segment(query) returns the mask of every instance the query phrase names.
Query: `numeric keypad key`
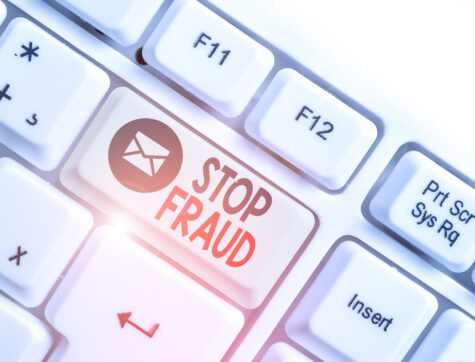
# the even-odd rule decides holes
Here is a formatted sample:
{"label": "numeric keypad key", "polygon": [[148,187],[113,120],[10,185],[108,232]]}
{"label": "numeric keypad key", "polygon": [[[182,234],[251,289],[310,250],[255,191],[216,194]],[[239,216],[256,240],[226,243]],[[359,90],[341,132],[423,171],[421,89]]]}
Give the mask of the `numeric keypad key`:
{"label": "numeric keypad key", "polygon": [[0,39],[0,143],[4,144],[42,170],[49,170],[55,168],[109,87],[109,79],[105,72],[80,56],[34,24],[23,18],[17,18],[10,23]]}
{"label": "numeric keypad key", "polygon": [[91,228],[93,221],[90,213],[32,173],[10,159],[0,157],[0,289],[26,306],[32,307],[40,304]]}

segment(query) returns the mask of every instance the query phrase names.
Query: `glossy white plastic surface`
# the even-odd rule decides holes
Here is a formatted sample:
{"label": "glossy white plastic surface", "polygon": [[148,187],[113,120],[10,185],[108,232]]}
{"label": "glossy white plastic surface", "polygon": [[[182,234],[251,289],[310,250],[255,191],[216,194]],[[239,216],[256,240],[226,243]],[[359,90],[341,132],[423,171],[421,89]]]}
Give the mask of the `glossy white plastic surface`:
{"label": "glossy white plastic surface", "polygon": [[[258,318],[234,355],[233,361],[248,361],[252,360],[335,240],[343,235],[355,235],[434,289],[471,314],[475,316],[475,297],[472,291],[459,284],[450,276],[438,270],[389,236],[369,223],[360,213],[363,200],[399,147],[407,142],[415,142],[429,149],[455,168],[475,179],[472,123],[466,121],[472,107],[470,91],[475,83],[472,48],[468,46],[475,31],[475,3],[465,0],[454,2],[425,0],[418,2],[407,0],[394,2],[389,10],[377,0],[349,1],[298,0],[294,1],[252,0],[213,0],[219,11],[228,12],[242,24],[306,67],[293,66],[314,82],[343,97],[345,102],[369,119],[381,119],[383,126],[383,138],[341,195],[329,195],[242,136],[242,120],[225,124],[188,100],[86,31],[43,2],[35,0],[10,0],[16,5],[65,38],[77,48],[90,56],[215,142],[225,145],[227,150],[310,206],[324,222],[313,239]],[[451,50],[441,54],[440,47]]]}

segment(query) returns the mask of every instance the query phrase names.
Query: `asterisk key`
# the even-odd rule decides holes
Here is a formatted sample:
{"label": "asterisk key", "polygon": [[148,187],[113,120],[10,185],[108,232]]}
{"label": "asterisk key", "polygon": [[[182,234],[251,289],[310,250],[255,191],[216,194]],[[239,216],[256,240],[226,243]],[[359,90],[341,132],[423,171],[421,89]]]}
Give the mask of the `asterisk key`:
{"label": "asterisk key", "polygon": [[36,52],[39,50],[39,46],[34,46],[32,42],[31,43],[30,41],[28,46],[24,45],[21,46],[24,51],[24,52],[20,54],[20,57],[24,57],[27,56],[28,58],[28,62],[32,62],[31,61],[33,57],[37,57],[40,55]]}

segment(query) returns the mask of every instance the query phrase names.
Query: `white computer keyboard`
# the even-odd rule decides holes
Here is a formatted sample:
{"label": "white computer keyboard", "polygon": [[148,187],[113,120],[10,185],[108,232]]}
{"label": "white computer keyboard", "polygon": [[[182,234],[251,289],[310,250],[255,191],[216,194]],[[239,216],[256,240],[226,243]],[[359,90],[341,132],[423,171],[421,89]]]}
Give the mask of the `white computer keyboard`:
{"label": "white computer keyboard", "polygon": [[[244,0],[240,1],[150,0],[3,0],[0,9],[0,362],[33,361],[350,361],[475,361],[475,311],[475,150],[471,140],[475,127],[461,118],[470,109],[468,85],[475,76],[469,65],[475,54],[450,42],[456,34],[462,44],[475,9],[466,3],[450,6],[436,2],[424,25],[435,32],[430,37],[416,26],[428,3],[385,6],[366,0],[357,6],[351,2]],[[437,21],[444,14],[457,19],[439,40],[460,57],[458,69],[449,67],[457,62],[445,55],[428,64],[423,60],[434,55]],[[430,84],[432,72],[445,65],[438,79],[444,87]],[[404,32],[393,23],[406,15]],[[406,63],[405,51],[419,54]],[[449,109],[456,119],[446,126]],[[464,94],[451,97],[455,88]]]}

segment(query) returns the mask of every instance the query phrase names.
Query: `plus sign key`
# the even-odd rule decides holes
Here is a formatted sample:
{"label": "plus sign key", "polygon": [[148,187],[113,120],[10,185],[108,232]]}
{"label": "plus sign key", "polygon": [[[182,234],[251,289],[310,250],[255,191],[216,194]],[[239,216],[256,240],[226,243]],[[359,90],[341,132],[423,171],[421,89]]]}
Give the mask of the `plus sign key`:
{"label": "plus sign key", "polygon": [[0,39],[0,143],[2,143],[39,168],[45,170],[50,170],[55,168],[108,89],[110,81],[106,73],[91,63],[26,19],[18,18],[10,23]]}

